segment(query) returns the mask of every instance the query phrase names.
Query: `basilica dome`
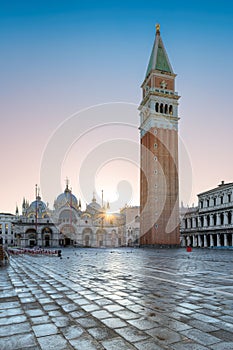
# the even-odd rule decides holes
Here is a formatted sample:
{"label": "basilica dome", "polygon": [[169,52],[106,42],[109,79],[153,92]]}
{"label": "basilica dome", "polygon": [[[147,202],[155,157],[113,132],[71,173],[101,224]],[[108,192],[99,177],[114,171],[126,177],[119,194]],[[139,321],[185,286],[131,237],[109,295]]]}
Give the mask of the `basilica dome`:
{"label": "basilica dome", "polygon": [[27,209],[27,216],[30,217],[35,215],[37,211],[37,216],[40,217],[40,216],[47,217],[47,213],[48,209],[45,203],[42,201],[40,196],[37,196],[35,201],[32,202]]}
{"label": "basilica dome", "polygon": [[64,206],[71,206],[77,208],[78,206],[78,201],[76,197],[72,194],[71,190],[67,186],[64,192],[65,193],[60,194],[55,201],[54,204],[55,209],[58,209]]}
{"label": "basilica dome", "polygon": [[101,205],[96,202],[96,199],[94,195],[93,194],[93,198],[91,203],[87,205],[87,207],[86,211],[92,214],[96,213],[97,212],[101,211],[102,207],[101,209]]}

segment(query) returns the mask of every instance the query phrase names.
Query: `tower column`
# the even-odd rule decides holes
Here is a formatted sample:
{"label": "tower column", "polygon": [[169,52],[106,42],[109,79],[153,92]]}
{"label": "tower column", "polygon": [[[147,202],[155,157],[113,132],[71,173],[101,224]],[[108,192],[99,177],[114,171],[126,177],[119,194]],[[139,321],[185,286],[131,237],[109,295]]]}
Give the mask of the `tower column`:
{"label": "tower column", "polygon": [[160,26],[156,25],[156,35],[146,74],[145,79],[142,85],[143,95],[142,101],[139,107],[141,119],[140,131],[141,133],[141,165],[140,188],[140,215],[141,225],[140,244],[154,246],[180,246],[179,218],[179,213],[178,162],[178,101],[179,97],[175,91],[175,75],[168,58],[160,33]]}

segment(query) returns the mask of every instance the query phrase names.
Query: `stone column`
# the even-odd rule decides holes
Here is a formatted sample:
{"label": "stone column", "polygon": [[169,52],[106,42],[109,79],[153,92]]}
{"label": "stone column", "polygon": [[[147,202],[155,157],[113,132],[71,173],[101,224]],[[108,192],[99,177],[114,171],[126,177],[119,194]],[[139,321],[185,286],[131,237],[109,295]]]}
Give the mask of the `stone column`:
{"label": "stone column", "polygon": [[191,219],[189,217],[187,220],[187,228],[190,229],[191,227]]}
{"label": "stone column", "polygon": [[201,247],[202,247],[202,242],[201,235],[198,235],[198,246]]}
{"label": "stone column", "polygon": [[226,212],[224,212],[224,225],[227,225],[228,223],[228,213]]}
{"label": "stone column", "polygon": [[189,246],[191,243],[190,236],[187,236],[187,245]]}
{"label": "stone column", "polygon": [[231,224],[233,224],[233,209],[231,212]]}
{"label": "stone column", "polygon": [[224,234],[224,245],[225,247],[229,245],[228,243],[227,234]]}
{"label": "stone column", "polygon": [[214,226],[213,214],[210,214],[210,226]]}
{"label": "stone column", "polygon": [[210,238],[210,246],[214,246],[214,244],[213,235],[211,233]]}
{"label": "stone column", "polygon": [[203,222],[205,228],[206,226],[207,228],[207,215],[204,215],[204,224]]}
{"label": "stone column", "polygon": [[201,220],[199,215],[198,217],[198,226],[200,229],[201,225]]}
{"label": "stone column", "polygon": [[220,239],[220,234],[217,234],[217,245],[218,247],[221,246]]}
{"label": "stone column", "polygon": [[204,238],[204,247],[207,247],[207,237],[205,233]]}
{"label": "stone column", "polygon": [[44,246],[45,243],[44,242],[42,239],[42,233],[37,233],[37,237],[36,238],[37,242],[37,246]]}
{"label": "stone column", "polygon": [[192,217],[192,227],[195,228],[196,228],[196,222],[195,217]]}
{"label": "stone column", "polygon": [[196,236],[193,236],[193,247],[196,247],[197,245],[197,240]]}
{"label": "stone column", "polygon": [[181,247],[186,247],[186,241],[185,236],[182,236],[181,241]]}

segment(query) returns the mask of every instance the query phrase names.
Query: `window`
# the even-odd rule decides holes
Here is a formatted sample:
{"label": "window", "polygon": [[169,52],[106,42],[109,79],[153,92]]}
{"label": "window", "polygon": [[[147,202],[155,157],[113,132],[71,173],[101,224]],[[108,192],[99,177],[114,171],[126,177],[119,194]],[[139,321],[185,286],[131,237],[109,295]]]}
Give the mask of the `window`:
{"label": "window", "polygon": [[231,194],[228,194],[228,202],[231,202]]}
{"label": "window", "polygon": [[224,223],[224,215],[222,212],[220,215],[220,224],[223,225]]}
{"label": "window", "polygon": [[207,199],[206,204],[207,202],[207,207],[209,207],[209,199]]}
{"label": "window", "polygon": [[157,157],[155,156],[154,155],[154,160],[157,161]]}
{"label": "window", "polygon": [[160,113],[163,113],[163,104],[160,104]]}
{"label": "window", "polygon": [[156,150],[157,146],[157,143],[154,143],[154,147]]}
{"label": "window", "polygon": [[215,213],[213,216],[214,227],[215,226],[217,225],[217,217]]}
{"label": "window", "polygon": [[157,134],[157,130],[155,128],[154,133],[156,136]]}
{"label": "window", "polygon": [[159,112],[159,105],[158,101],[155,105],[155,111],[158,112]]}
{"label": "window", "polygon": [[200,218],[201,227],[205,226],[204,225],[204,219],[202,215]]}
{"label": "window", "polygon": [[172,115],[173,115],[173,106],[171,104],[169,107],[169,114]]}

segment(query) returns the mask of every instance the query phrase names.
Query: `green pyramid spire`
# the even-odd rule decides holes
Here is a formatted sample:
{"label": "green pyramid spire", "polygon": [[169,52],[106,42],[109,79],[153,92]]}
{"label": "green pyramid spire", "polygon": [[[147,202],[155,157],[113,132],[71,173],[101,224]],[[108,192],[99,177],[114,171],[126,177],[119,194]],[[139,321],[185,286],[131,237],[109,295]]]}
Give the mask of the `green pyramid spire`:
{"label": "green pyramid spire", "polygon": [[160,35],[160,26],[156,24],[156,36],[153,47],[148,66],[146,74],[146,76],[153,70],[158,70],[174,74],[165,49],[162,39]]}

